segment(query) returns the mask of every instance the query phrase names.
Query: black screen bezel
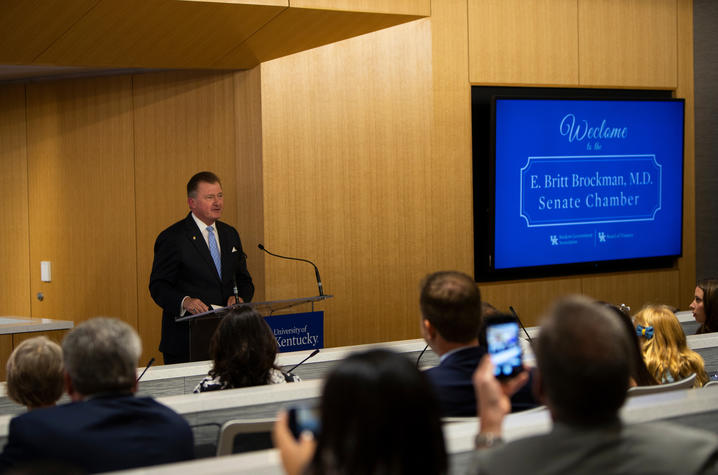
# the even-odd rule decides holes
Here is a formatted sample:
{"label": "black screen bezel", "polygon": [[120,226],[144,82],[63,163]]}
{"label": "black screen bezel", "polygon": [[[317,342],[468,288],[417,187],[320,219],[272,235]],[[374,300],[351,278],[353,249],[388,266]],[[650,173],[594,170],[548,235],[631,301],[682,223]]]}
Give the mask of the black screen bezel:
{"label": "black screen bezel", "polygon": [[[476,281],[495,281],[624,271],[675,268],[677,258],[683,254],[640,258],[609,260],[498,269],[494,269],[495,167],[495,102],[496,98],[509,99],[555,99],[578,100],[684,100],[674,98],[671,90],[648,90],[514,87],[472,86],[472,125],[474,232],[474,268]],[[681,253],[683,245],[683,223],[681,218]],[[683,218],[683,189],[681,195],[681,215]],[[683,138],[685,151],[685,115]],[[683,171],[685,167],[685,153],[683,159]]]}

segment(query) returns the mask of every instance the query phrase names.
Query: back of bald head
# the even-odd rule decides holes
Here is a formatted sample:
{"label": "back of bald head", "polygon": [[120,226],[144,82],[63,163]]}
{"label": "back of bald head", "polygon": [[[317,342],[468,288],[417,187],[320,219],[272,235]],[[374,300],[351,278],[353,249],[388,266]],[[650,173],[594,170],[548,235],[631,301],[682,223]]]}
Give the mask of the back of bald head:
{"label": "back of bald head", "polygon": [[609,310],[584,297],[572,296],[558,300],[543,322],[536,350],[537,361],[543,384],[543,390],[555,420],[574,425],[593,425],[610,422],[616,419],[620,408],[625,400],[631,372],[631,342],[617,319],[611,315]]}

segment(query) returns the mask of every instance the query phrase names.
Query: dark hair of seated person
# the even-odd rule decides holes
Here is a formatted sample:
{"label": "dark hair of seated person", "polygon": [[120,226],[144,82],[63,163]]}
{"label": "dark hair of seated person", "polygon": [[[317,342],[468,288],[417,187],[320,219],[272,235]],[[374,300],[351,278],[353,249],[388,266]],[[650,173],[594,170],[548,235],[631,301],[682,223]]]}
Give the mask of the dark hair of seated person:
{"label": "dark hair of seated person", "polygon": [[373,350],[351,355],[337,365],[327,378],[321,400],[321,428],[315,452],[306,473],[316,474],[441,474],[447,471],[447,460],[441,424],[439,404],[426,377],[405,357],[387,350]]}
{"label": "dark hair of seated person", "polygon": [[213,360],[213,367],[209,373],[212,378],[218,377],[230,387],[237,388],[267,384],[270,376],[270,371],[275,368],[275,360],[278,350],[278,345],[270,327],[259,313],[250,307],[242,306],[227,312],[218,326],[210,342],[210,355]]}
{"label": "dark hair of seated person", "polygon": [[708,279],[698,280],[697,285],[703,292],[703,305],[705,316],[705,321],[701,324],[696,333],[699,334],[709,333],[718,331],[718,279],[712,278]]}
{"label": "dark hair of seated person", "polygon": [[644,360],[642,348],[632,321],[630,316],[624,308],[605,302],[599,302],[609,309],[618,317],[626,331],[630,336],[630,340],[634,343],[631,348],[635,347],[635,351],[632,351],[632,372],[631,376],[635,382],[637,386],[643,386],[656,385],[660,384],[649,371]]}

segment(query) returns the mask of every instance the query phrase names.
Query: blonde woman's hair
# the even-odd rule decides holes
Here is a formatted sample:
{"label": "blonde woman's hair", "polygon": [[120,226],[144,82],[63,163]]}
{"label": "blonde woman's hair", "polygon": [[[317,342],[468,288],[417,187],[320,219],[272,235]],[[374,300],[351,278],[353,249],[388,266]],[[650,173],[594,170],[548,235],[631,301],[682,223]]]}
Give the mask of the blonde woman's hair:
{"label": "blonde woman's hair", "polygon": [[62,347],[43,336],[23,340],[14,350],[7,361],[7,394],[12,400],[29,408],[29,409],[54,405],[61,396],[64,389]]}
{"label": "blonde woman's hair", "polygon": [[663,381],[668,374],[676,381],[683,379],[695,372],[696,376],[694,387],[702,387],[708,380],[702,357],[694,351],[688,348],[685,335],[676,316],[667,306],[645,306],[639,313],[634,316],[634,324],[653,328],[653,336],[649,338],[639,335],[644,358],[649,371],[658,381]]}

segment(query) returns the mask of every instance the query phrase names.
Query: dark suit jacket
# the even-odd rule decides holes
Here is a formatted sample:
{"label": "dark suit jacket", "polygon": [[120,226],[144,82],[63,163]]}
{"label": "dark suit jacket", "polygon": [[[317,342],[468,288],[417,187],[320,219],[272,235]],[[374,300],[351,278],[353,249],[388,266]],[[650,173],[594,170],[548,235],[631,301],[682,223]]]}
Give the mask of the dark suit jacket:
{"label": "dark suit jacket", "polygon": [[193,437],[190,427],[182,417],[151,398],[121,394],[97,397],[81,402],[75,402],[50,408],[34,410],[13,418],[10,422],[8,440],[0,459],[0,471],[29,462],[52,461],[79,468],[90,473],[124,469],[193,459]]}
{"label": "dark suit jacket", "polygon": [[426,370],[426,374],[433,385],[439,400],[443,416],[459,417],[476,415],[476,401],[472,378],[473,373],[476,369],[480,360],[487,351],[478,345],[461,349],[451,354],[437,366]]}
{"label": "dark suit jacket", "polygon": [[[480,360],[487,352],[483,346],[474,346],[461,349],[451,354],[437,366],[426,370],[426,374],[433,385],[440,403],[443,417],[455,417],[476,416],[476,399],[472,379],[473,374],[477,367]],[[533,396],[531,390],[531,377],[529,382],[520,389],[512,398],[512,411],[518,411],[530,408],[538,405]]]}
{"label": "dark suit jacket", "polygon": [[250,302],[254,293],[254,286],[246,265],[246,259],[238,232],[233,227],[218,221],[215,224],[221,251],[222,277],[218,274],[207,245],[190,212],[185,219],[174,224],[159,234],[154,247],[154,259],[149,286],[150,292],[155,302],[163,309],[160,351],[189,360],[189,324],[185,322],[175,323],[175,318],[179,316],[181,301],[186,296],[200,299],[207,305],[226,305],[229,297],[233,295],[233,287],[235,278],[238,287],[239,295],[245,302]]}

